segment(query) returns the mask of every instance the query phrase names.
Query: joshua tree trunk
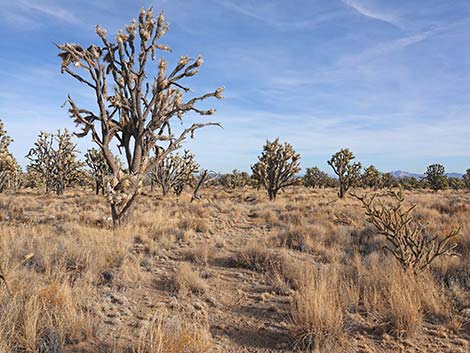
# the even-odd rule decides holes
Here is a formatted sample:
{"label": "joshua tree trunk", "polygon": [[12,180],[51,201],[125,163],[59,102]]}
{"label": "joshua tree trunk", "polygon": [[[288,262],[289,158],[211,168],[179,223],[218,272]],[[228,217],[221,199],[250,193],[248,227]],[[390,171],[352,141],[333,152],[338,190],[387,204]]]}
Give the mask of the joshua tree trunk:
{"label": "joshua tree trunk", "polygon": [[269,189],[268,192],[269,200],[271,200],[272,201],[276,199],[277,194],[277,190],[273,189]]}
{"label": "joshua tree trunk", "polygon": [[344,198],[345,193],[345,189],[344,182],[342,182],[340,181],[339,191],[338,194],[339,198]]}
{"label": "joshua tree trunk", "polygon": [[111,211],[112,215],[113,227],[116,228],[123,226],[129,223],[133,215],[134,210],[136,201],[137,199],[137,194],[135,194],[127,203],[125,207],[121,210],[114,204],[111,204]]}

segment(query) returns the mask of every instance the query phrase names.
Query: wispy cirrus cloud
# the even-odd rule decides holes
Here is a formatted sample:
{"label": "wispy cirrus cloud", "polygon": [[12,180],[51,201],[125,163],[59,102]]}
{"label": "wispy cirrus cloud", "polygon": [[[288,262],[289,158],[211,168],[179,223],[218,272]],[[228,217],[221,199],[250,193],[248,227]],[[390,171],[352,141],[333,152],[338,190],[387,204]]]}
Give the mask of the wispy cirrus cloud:
{"label": "wispy cirrus cloud", "polygon": [[284,13],[279,14],[278,9],[267,2],[251,1],[238,1],[236,2],[232,0],[217,0],[215,3],[233,12],[255,20],[259,22],[281,30],[289,30],[310,29],[316,27],[322,23],[335,19],[342,12],[335,9],[330,9],[316,12],[304,19],[294,18],[290,18]]}
{"label": "wispy cirrus cloud", "polygon": [[387,23],[397,27],[401,28],[402,26],[400,19],[397,15],[375,8],[368,6],[359,0],[342,0],[343,3],[348,6],[354,10],[358,13],[369,18]]}
{"label": "wispy cirrus cloud", "polygon": [[39,25],[46,23],[46,21],[52,19],[61,22],[72,24],[83,24],[83,21],[67,8],[58,4],[54,1],[34,0],[15,0],[3,5],[0,10],[0,14],[4,13],[4,17],[9,24],[21,29],[26,30],[33,29]]}

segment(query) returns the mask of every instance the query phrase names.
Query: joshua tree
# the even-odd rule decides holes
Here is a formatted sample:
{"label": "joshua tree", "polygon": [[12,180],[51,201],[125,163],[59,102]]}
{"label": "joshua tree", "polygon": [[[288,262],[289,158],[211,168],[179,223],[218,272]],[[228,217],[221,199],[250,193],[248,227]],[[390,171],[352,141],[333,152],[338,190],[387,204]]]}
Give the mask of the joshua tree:
{"label": "joshua tree", "polygon": [[288,186],[296,184],[296,175],[300,170],[299,163],[300,159],[300,155],[296,153],[291,145],[287,143],[281,144],[278,138],[271,142],[267,141],[263,148],[262,154],[258,157],[259,161],[251,167],[253,173],[253,177],[258,184],[264,186],[266,189],[270,200],[274,200],[276,197],[279,190]]}
{"label": "joshua tree", "polygon": [[78,151],[76,150],[76,146],[72,141],[72,134],[65,129],[62,133],[59,129],[56,134],[44,132],[40,132],[39,136],[33,147],[26,157],[31,161],[28,169],[33,171],[43,179],[46,189],[46,193],[53,190],[59,195],[64,193],[65,188],[69,186],[78,180],[82,164],[77,158]]}
{"label": "joshua tree", "polygon": [[426,176],[426,180],[428,181],[429,185],[430,188],[435,191],[444,189],[448,186],[448,182],[447,178],[445,174],[445,169],[443,165],[439,164],[433,164],[427,167]]}
{"label": "joshua tree", "polygon": [[[62,60],[61,70],[91,88],[96,98],[98,108],[97,112],[81,108],[69,96],[68,101],[70,115],[82,129],[78,136],[83,137],[89,134],[102,152],[112,173],[112,179],[107,188],[107,194],[110,205],[114,226],[121,225],[128,220],[142,187],[143,181],[149,170],[158,165],[172,152],[181,147],[187,136],[193,137],[194,131],[208,125],[219,125],[215,123],[195,123],[174,135],[172,127],[175,120],[182,121],[183,115],[188,112],[193,112],[203,115],[213,115],[215,109],[203,110],[196,108],[196,103],[210,97],[222,98],[223,87],[212,92],[183,101],[184,93],[191,91],[181,81],[197,74],[203,62],[201,56],[194,60],[186,56],[181,57],[173,70],[167,73],[167,60],[159,58],[157,77],[152,75],[152,61],[156,60],[158,51],[170,51],[169,46],[158,43],[168,30],[168,24],[161,13],[156,19],[151,10],[146,11],[142,9],[137,21],[133,20],[126,26],[124,31],[118,31],[115,42],[111,41],[102,27],[96,26],[96,32],[103,45],[91,45],[87,48],[77,44],[66,43],[58,46]],[[118,148],[124,151],[126,169],[118,166],[111,151],[111,144],[114,140],[118,143]],[[151,157],[151,151],[158,151],[154,158]]]}
{"label": "joshua tree", "polygon": [[111,175],[111,171],[107,164],[102,152],[94,148],[90,148],[85,155],[85,162],[90,169],[91,175],[95,183],[95,192],[97,196],[101,191],[104,195],[105,187],[105,178]]}
{"label": "joshua tree", "polygon": [[311,167],[313,168],[308,168],[306,169],[306,173],[303,178],[303,182],[306,187],[319,188],[327,186],[328,181],[329,177],[328,174],[322,171],[317,167]]}
{"label": "joshua tree", "polygon": [[392,203],[386,203],[381,200],[377,202],[377,193],[370,197],[362,197],[355,195],[362,203],[365,210],[367,221],[374,225],[378,232],[386,237],[388,244],[384,248],[396,258],[404,269],[412,271],[417,275],[427,269],[436,258],[447,255],[448,256],[456,255],[453,250],[458,246],[450,242],[459,234],[460,229],[453,229],[446,235],[442,237],[434,236],[428,236],[425,232],[422,225],[416,223],[412,213],[416,206],[406,207],[403,206],[404,198],[401,188],[399,192],[390,191],[388,195],[392,197]]}
{"label": "joshua tree", "polygon": [[399,183],[397,178],[393,176],[393,174],[389,172],[387,173],[383,173],[381,177],[381,181],[380,183],[382,188],[388,188],[386,189],[392,188],[398,186]]}
{"label": "joshua tree", "polygon": [[338,195],[341,199],[345,196],[350,187],[354,185],[359,179],[360,175],[361,163],[357,162],[351,164],[351,162],[355,157],[352,152],[347,149],[342,149],[331,157],[328,163],[332,168],[334,172],[338,177],[339,183],[339,190]]}
{"label": "joshua tree", "polygon": [[169,155],[159,164],[150,170],[149,174],[152,184],[156,184],[161,187],[163,195],[167,195],[171,188],[178,197],[183,190],[185,185],[191,184],[194,180],[194,174],[199,171],[199,166],[194,159],[194,155],[187,150],[186,149],[181,157],[178,153]]}
{"label": "joshua tree", "polygon": [[249,174],[245,172],[241,172],[235,169],[230,173],[224,174],[219,178],[219,182],[224,188],[231,189],[241,188],[246,186],[250,184],[251,182],[251,178]]}
{"label": "joshua tree", "polygon": [[412,176],[406,176],[402,178],[401,178],[399,182],[400,185],[406,190],[411,190],[418,189],[420,186],[421,188],[420,182],[418,179]]}
{"label": "joshua tree", "polygon": [[15,186],[15,181],[21,173],[21,169],[18,164],[16,160],[10,152],[9,147],[12,141],[12,140],[7,134],[4,128],[3,122],[0,119],[0,192],[4,191],[8,186]]}
{"label": "joshua tree", "polygon": [[362,185],[365,187],[372,188],[375,190],[380,187],[381,181],[381,175],[379,171],[376,167],[372,165],[366,168],[365,168],[364,172],[361,177]]}

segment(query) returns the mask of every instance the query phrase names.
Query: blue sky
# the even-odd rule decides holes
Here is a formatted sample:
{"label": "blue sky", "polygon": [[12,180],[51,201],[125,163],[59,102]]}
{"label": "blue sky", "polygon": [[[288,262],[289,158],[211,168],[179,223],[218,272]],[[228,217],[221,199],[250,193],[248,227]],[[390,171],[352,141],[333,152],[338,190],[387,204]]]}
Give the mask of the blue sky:
{"label": "blue sky", "polygon": [[[315,165],[328,171],[326,160],[341,147],[349,147],[364,165],[374,164],[382,171],[401,169],[421,173],[434,161],[444,164],[447,170],[461,172],[470,166],[470,0],[424,0],[294,0],[290,1],[234,0],[120,0],[0,0],[0,116],[14,140],[12,150],[22,164],[39,131],[74,127],[62,105],[69,93],[81,105],[93,106],[93,97],[88,88],[60,73],[60,63],[54,43],[75,42],[85,45],[98,42],[94,29],[99,22],[111,34],[137,16],[141,7],[153,6],[156,11],[164,10],[171,29],[163,40],[174,50],[168,58],[173,61],[181,55],[203,55],[205,62],[200,74],[189,82],[195,93],[204,93],[222,85],[226,87],[225,100],[212,102],[218,113],[210,120],[222,122],[223,129],[210,127],[200,131],[188,145],[203,167],[219,171],[228,171],[234,168],[246,170],[254,163],[266,139],[280,138],[291,143],[301,155],[303,168]],[[88,138],[77,140],[82,152],[92,145]]]}

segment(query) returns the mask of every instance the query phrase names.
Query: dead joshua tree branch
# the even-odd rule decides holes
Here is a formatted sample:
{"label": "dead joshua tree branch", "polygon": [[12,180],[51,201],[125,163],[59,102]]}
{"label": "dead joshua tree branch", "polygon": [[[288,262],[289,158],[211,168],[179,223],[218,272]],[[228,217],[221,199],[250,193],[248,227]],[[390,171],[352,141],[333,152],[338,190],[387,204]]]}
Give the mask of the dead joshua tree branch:
{"label": "dead joshua tree branch", "polygon": [[[141,11],[137,21],[133,20],[123,31],[118,31],[115,42],[111,42],[103,28],[97,25],[96,32],[102,42],[101,46],[92,45],[87,48],[77,44],[67,43],[57,46],[60,50],[59,55],[62,59],[61,70],[89,87],[94,92],[98,108],[97,112],[80,108],[70,96],[67,101],[70,115],[83,131],[77,135],[82,137],[90,134],[93,140],[101,150],[111,171],[112,176],[107,189],[114,225],[119,226],[127,221],[140,192],[143,180],[149,170],[158,165],[172,152],[179,148],[188,136],[192,137],[196,130],[209,125],[220,125],[216,123],[194,123],[175,136],[172,131],[172,124],[175,119],[181,121],[185,113],[194,112],[203,115],[211,115],[215,113],[215,109],[203,110],[196,107],[197,103],[211,97],[222,99],[223,87],[212,92],[183,101],[184,94],[190,91],[181,81],[197,74],[203,62],[201,56],[194,60],[182,55],[173,71],[167,73],[167,60],[159,58],[157,77],[151,78],[148,68],[149,63],[156,60],[157,51],[170,51],[169,46],[158,43],[168,30],[168,24],[162,14],[155,18],[151,9]],[[111,141],[117,141],[119,150],[125,155],[126,168],[120,168],[116,163],[111,151]],[[159,154],[154,159],[149,155],[158,147]]]}
{"label": "dead joshua tree branch", "polygon": [[191,202],[198,200],[201,198],[199,194],[198,193],[203,186],[208,184],[212,181],[216,179],[217,176],[215,172],[211,172],[206,169],[199,174],[198,181],[192,195]]}
{"label": "dead joshua tree branch", "polygon": [[360,200],[365,210],[366,220],[376,227],[378,232],[386,237],[389,244],[383,248],[391,253],[400,263],[404,269],[413,271],[416,275],[426,270],[435,259],[441,256],[453,256],[458,255],[453,251],[456,247],[456,244],[452,244],[451,240],[460,234],[460,229],[455,229],[441,239],[437,236],[428,236],[424,234],[423,226],[415,223],[412,213],[416,206],[415,204],[407,208],[403,207],[404,196],[401,190],[399,192],[391,191],[387,193],[393,200],[391,204],[387,204],[382,200],[376,201],[378,195],[374,193],[371,197],[352,195]]}

